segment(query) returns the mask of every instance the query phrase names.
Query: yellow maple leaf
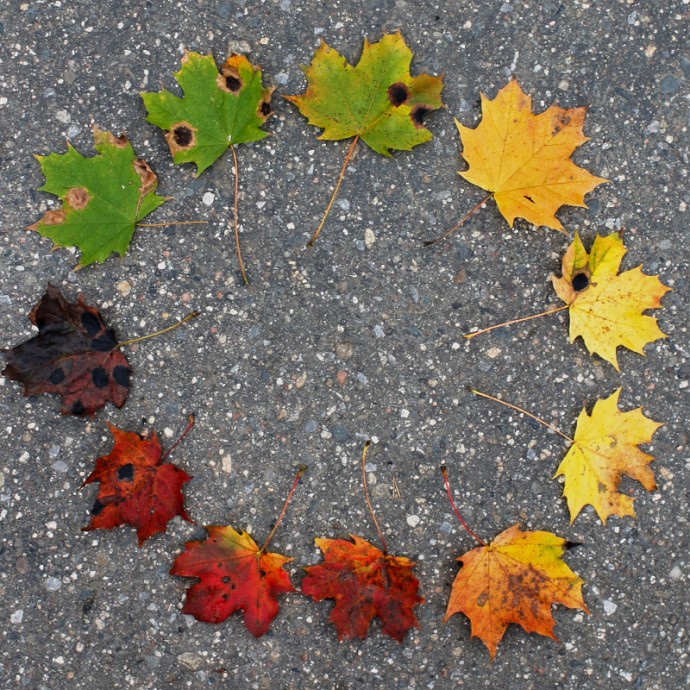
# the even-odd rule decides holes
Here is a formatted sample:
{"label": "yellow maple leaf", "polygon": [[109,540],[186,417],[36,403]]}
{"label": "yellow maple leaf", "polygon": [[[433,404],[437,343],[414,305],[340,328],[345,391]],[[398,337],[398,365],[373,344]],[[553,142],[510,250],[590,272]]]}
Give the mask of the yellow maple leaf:
{"label": "yellow maple leaf", "polygon": [[619,345],[644,355],[644,345],[666,336],[659,328],[654,317],[642,314],[647,309],[661,308],[660,298],[670,289],[662,283],[657,276],[643,274],[640,266],[618,275],[620,262],[627,251],[618,232],[604,237],[597,235],[588,255],[577,232],[574,239],[564,256],[562,262],[562,278],[552,276],[553,286],[558,295],[569,307],[570,321],[569,334],[571,343],[580,335],[589,352],[598,354],[619,370],[616,351]]}
{"label": "yellow maple leaf", "polygon": [[621,412],[617,406],[621,389],[619,388],[609,398],[597,400],[590,416],[584,408],[578,418],[573,444],[560,464],[554,478],[563,475],[565,479],[563,494],[567,501],[572,522],[586,504],[592,505],[605,525],[608,515],[634,516],[633,498],[618,492],[621,477],[625,475],[637,480],[649,491],[656,489],[655,477],[648,464],[655,458],[639,450],[638,445],[651,442],[652,436],[662,424],[655,422],[644,415],[641,407],[628,412]]}
{"label": "yellow maple leaf", "polygon": [[597,186],[609,180],[595,176],[574,164],[570,158],[575,149],[589,140],[582,132],[587,107],[565,109],[553,104],[543,113],[534,116],[531,110],[531,98],[523,92],[516,79],[512,79],[491,101],[481,94],[482,119],[476,128],[470,129],[455,121],[463,147],[462,155],[470,169],[459,174],[466,180],[492,193],[499,210],[512,228],[516,217],[520,217],[537,226],[544,226],[563,231],[563,227],[554,214],[563,205],[586,206],[583,197]]}
{"label": "yellow maple leaf", "polygon": [[553,633],[554,621],[551,610],[552,604],[557,603],[588,612],[581,590],[584,581],[575,574],[561,558],[568,545],[567,541],[551,533],[542,531],[522,531],[519,525],[514,525],[497,536],[491,544],[475,548],[457,559],[463,564],[454,581],[444,621],[460,611],[471,620],[472,637],[479,637],[489,650],[492,658],[509,623],[520,624],[525,630],[556,639]]}

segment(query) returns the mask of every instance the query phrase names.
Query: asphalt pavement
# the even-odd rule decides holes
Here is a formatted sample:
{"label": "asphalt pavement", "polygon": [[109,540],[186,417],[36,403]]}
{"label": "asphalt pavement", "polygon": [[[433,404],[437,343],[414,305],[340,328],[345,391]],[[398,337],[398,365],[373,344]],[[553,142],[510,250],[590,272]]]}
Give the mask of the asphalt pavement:
{"label": "asphalt pavement", "polygon": [[[57,396],[23,397],[20,385],[0,377],[0,686],[2,690],[243,688],[260,689],[432,688],[674,690],[688,684],[688,328],[690,4],[685,0],[535,2],[394,0],[322,3],[311,0],[147,2],[140,0],[10,0],[0,10],[0,156],[3,205],[0,239],[0,347],[10,347],[33,335],[27,315],[51,282],[73,301],[81,291],[124,339],[162,328],[196,308],[202,316],[174,332],[126,349],[134,373],[128,402],[121,410],[109,405],[91,418],[60,417]],[[286,566],[297,588],[306,567],[322,560],[313,538],[356,535],[378,542],[363,496],[359,463],[364,440],[373,439],[366,468],[373,502],[391,553],[414,559],[424,602],[417,610],[420,623],[401,644],[383,635],[377,620],[366,639],[340,642],[328,617],[332,604],[288,593],[268,634],[255,640],[237,614],[217,626],[181,614],[187,580],[167,574],[186,540],[204,538],[203,525],[232,525],[265,540],[301,463],[309,466],[270,548],[294,559]],[[512,231],[491,202],[451,238],[429,249],[421,244],[450,227],[486,194],[457,175],[462,166],[453,116],[469,127],[480,120],[479,92],[492,98],[514,74],[540,111],[552,104],[589,107],[584,131],[591,139],[573,155],[578,164],[611,181],[587,195],[588,208],[564,207],[558,214],[569,235],[517,221]],[[414,53],[412,73],[445,74],[444,108],[426,117],[434,141],[387,159],[360,145],[352,159],[330,218],[313,249],[305,249],[338,175],[349,142],[324,142],[283,95],[301,93],[307,84],[301,70],[322,40],[355,61],[364,42],[400,29]],[[557,642],[510,626],[493,661],[462,615],[441,623],[460,555],[475,545],[451,512],[439,469],[445,463],[462,516],[486,541],[516,523],[582,543],[564,559],[585,582],[583,592],[590,614],[555,606]],[[204,220],[208,223],[138,229],[127,256],[73,271],[78,256],[25,229],[57,200],[38,190],[44,180],[34,155],[65,151],[67,140],[86,156],[93,153],[92,125],[126,135],[159,176],[159,193],[173,197],[147,221]],[[220,63],[229,52],[245,52],[276,88],[267,140],[239,147],[241,238],[251,286],[241,284],[232,235],[233,177],[229,153],[197,179],[193,165],[173,165],[163,134],[147,122],[139,92],[172,89],[183,49],[213,54]],[[558,305],[550,280],[576,229],[585,240],[620,229],[628,249],[622,268],[642,267],[672,288],[655,314],[667,337],[646,347],[646,357],[619,349],[621,373],[567,338],[567,314],[557,314],[465,341],[466,331]],[[663,426],[644,449],[655,457],[656,492],[624,478],[623,490],[635,498],[636,518],[610,518],[604,526],[590,508],[570,524],[561,484],[552,478],[567,448],[561,438],[526,417],[469,394],[468,386],[511,400],[572,435],[578,412],[621,387],[621,409],[641,407]],[[184,489],[193,525],[178,519],[139,549],[133,529],[84,532],[97,489],[80,485],[112,444],[107,423],[139,433],[154,428],[169,447],[193,411],[198,425],[169,458],[194,478]]]}

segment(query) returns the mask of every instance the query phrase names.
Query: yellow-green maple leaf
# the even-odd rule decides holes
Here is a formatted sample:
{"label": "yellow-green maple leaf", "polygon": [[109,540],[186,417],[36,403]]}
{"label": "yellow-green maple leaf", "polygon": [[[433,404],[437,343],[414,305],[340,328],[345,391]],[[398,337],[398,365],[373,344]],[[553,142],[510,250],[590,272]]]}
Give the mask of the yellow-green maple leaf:
{"label": "yellow-green maple leaf", "polygon": [[628,412],[621,412],[618,407],[620,388],[609,397],[596,401],[590,416],[584,408],[578,418],[573,444],[558,468],[555,477],[563,475],[565,479],[563,494],[567,501],[572,522],[586,504],[592,505],[605,525],[608,515],[634,516],[633,498],[618,492],[621,477],[625,475],[639,482],[649,491],[656,489],[654,476],[649,465],[654,458],[639,449],[638,445],[650,442],[655,431],[663,425],[645,417],[641,407]]}
{"label": "yellow-green maple leaf", "polygon": [[310,65],[303,68],[309,83],[305,94],[284,97],[296,105],[311,124],[324,129],[320,139],[339,140],[356,136],[378,153],[390,157],[390,149],[408,150],[432,138],[431,132],[422,125],[423,119],[428,112],[443,107],[440,96],[444,78],[425,74],[413,78],[409,71],[412,55],[401,34],[397,32],[383,36],[379,42],[371,43],[365,39],[361,58],[357,65],[351,66],[343,56],[323,42],[316,51]]}
{"label": "yellow-green maple leaf", "polygon": [[644,354],[644,345],[666,336],[659,328],[654,317],[642,313],[647,309],[661,308],[661,299],[669,289],[657,277],[644,274],[641,266],[618,274],[621,261],[627,251],[618,232],[604,237],[597,235],[588,254],[577,232],[574,240],[564,255],[562,262],[562,278],[552,276],[553,286],[558,295],[569,307],[570,323],[569,334],[571,343],[580,335],[589,352],[598,354],[619,370],[616,352],[618,346],[622,346],[640,354]]}

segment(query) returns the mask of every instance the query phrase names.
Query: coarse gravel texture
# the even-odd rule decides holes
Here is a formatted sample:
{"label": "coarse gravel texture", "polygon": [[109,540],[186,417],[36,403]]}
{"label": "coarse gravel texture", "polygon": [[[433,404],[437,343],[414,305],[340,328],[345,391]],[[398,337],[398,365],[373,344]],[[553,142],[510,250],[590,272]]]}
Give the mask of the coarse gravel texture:
{"label": "coarse gravel texture", "polygon": [[[1,347],[10,347],[32,335],[27,315],[51,281],[72,300],[82,291],[124,339],[155,330],[198,308],[203,315],[183,328],[126,350],[135,371],[129,401],[120,411],[110,405],[92,418],[59,417],[56,396],[23,397],[19,384],[0,378],[0,689],[332,688],[675,689],[688,683],[688,297],[688,140],[690,3],[686,0],[456,2],[391,0],[321,3],[314,0],[164,1],[10,0],[0,8],[0,151],[3,197],[0,286]],[[621,373],[567,338],[567,314],[554,315],[464,341],[466,331],[557,305],[548,275],[557,271],[570,237],[518,221],[511,231],[491,202],[450,239],[429,250],[421,245],[453,224],[484,195],[457,176],[461,163],[453,115],[467,126],[479,121],[479,91],[493,97],[514,73],[536,107],[590,105],[584,130],[592,139],[573,155],[578,164],[611,181],[587,196],[588,209],[565,207],[558,214],[570,235],[577,228],[586,240],[621,227],[628,250],[623,268],[641,265],[672,288],[656,315],[667,338],[646,347],[646,358],[620,349]],[[421,625],[400,644],[382,635],[376,621],[367,639],[339,643],[328,617],[331,606],[294,593],[284,597],[269,634],[254,640],[237,614],[218,626],[204,625],[180,613],[188,580],[167,575],[185,540],[204,537],[203,524],[230,524],[266,538],[301,462],[309,466],[271,548],[294,558],[287,568],[298,586],[304,567],[321,561],[313,538],[356,534],[377,542],[361,489],[359,462],[364,439],[372,437],[368,486],[392,553],[415,559],[425,603],[417,609]],[[413,72],[445,73],[445,109],[428,116],[433,142],[386,159],[361,146],[348,169],[335,209],[313,250],[304,249],[335,183],[348,143],[318,142],[317,133],[282,96],[304,91],[302,70],[321,39],[356,61],[365,35],[373,40],[400,27],[414,53]],[[585,581],[584,596],[592,615],[555,606],[557,642],[510,626],[493,663],[461,614],[441,624],[459,555],[475,545],[452,514],[438,470],[445,462],[463,517],[487,540],[516,522],[584,543],[564,558]],[[37,190],[44,181],[33,155],[65,150],[66,139],[84,154],[92,154],[91,124],[126,134],[159,175],[159,191],[174,198],[148,220],[206,219],[208,225],[139,229],[126,257],[72,272],[77,256],[24,229],[57,201]],[[276,90],[268,140],[239,147],[242,239],[251,287],[240,281],[233,244],[231,156],[227,155],[197,179],[192,165],[173,166],[162,133],[146,122],[139,91],[172,88],[184,47],[224,59],[228,50],[248,51]],[[625,479],[638,516],[601,523],[589,508],[571,526],[554,470],[567,449],[562,439],[526,417],[466,392],[468,385],[522,405],[571,435],[579,411],[622,386],[621,409],[639,407],[664,424],[648,446],[659,488],[651,493]],[[169,447],[192,411],[198,424],[170,458],[195,478],[184,489],[193,526],[178,519],[139,549],[132,528],[85,533],[97,487],[79,488],[97,458],[112,448],[106,422],[137,432],[155,428]]]}

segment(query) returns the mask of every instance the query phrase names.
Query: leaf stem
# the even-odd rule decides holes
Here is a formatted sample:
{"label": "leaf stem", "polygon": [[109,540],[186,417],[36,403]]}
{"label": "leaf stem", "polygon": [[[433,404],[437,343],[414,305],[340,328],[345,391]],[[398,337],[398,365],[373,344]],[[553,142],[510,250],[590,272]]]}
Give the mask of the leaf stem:
{"label": "leaf stem", "polygon": [[554,314],[569,308],[569,305],[562,305],[562,306],[544,311],[540,313],[507,321],[470,333],[462,335],[466,339],[472,339],[477,336],[499,328],[530,320],[544,316]]}
{"label": "leaf stem", "polygon": [[311,248],[314,244],[324,225],[337,195],[345,174],[348,163],[359,139],[359,133],[353,140],[348,150],[336,185],[321,221],[317,229],[307,243],[307,247]]}
{"label": "leaf stem", "polygon": [[190,414],[188,418],[188,424],[186,428],[180,436],[168,450],[163,454],[158,463],[160,466],[164,461],[184,438],[191,430],[195,424],[195,414]]}
{"label": "leaf stem", "polygon": [[209,221],[203,220],[189,220],[187,221],[172,221],[156,223],[136,223],[137,227],[166,227],[174,225],[186,225],[205,224]]}
{"label": "leaf stem", "polygon": [[493,192],[483,199],[470,210],[457,224],[440,236],[433,240],[423,242],[424,246],[431,246],[447,238],[458,229],[472,216],[490,199],[493,197]]}
{"label": "leaf stem", "polygon": [[470,392],[476,395],[501,404],[525,415],[545,426],[557,434],[570,443],[575,443],[574,439],[573,439],[562,432],[559,429],[533,414],[520,407],[507,402],[500,399],[473,389],[467,388]]}
{"label": "leaf stem", "polygon": [[177,328],[187,322],[199,316],[199,311],[193,311],[187,315],[180,321],[168,327],[153,333],[143,336],[126,340],[118,343],[114,349],[118,349],[125,346],[161,335],[171,331]]}
{"label": "leaf stem", "polygon": [[486,543],[470,528],[462,517],[453,499],[449,484],[448,475],[447,470],[445,466],[441,466],[441,470],[443,475],[444,483],[451,506],[456,516],[465,530],[482,546],[486,546]]}
{"label": "leaf stem", "polygon": [[278,527],[282,521],[286,512],[288,506],[298,484],[301,477],[307,470],[307,465],[301,465],[286,499],[281,512],[274,526],[265,542],[259,551],[260,553],[265,551],[265,550],[272,539]]}
{"label": "leaf stem", "polygon": [[238,198],[239,190],[239,174],[238,161],[234,145],[231,142],[230,147],[232,153],[234,164],[234,204],[233,208],[234,226],[235,241],[238,260],[243,280],[245,285],[250,285],[247,277],[240,247],[239,230]]}
{"label": "leaf stem", "polygon": [[383,547],[384,554],[387,553],[387,545],[385,539],[377,521],[369,495],[367,486],[365,466],[366,458],[371,441],[367,440],[364,446],[361,459],[362,476],[365,499]]}

